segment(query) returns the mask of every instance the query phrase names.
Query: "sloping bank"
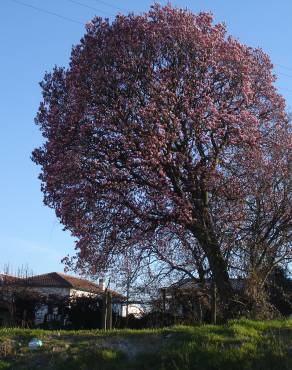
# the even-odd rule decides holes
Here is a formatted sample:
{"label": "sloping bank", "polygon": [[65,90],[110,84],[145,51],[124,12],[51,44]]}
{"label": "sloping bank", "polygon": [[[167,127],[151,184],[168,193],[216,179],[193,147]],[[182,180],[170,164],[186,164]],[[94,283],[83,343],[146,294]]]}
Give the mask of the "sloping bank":
{"label": "sloping bank", "polygon": [[[187,327],[181,326],[165,329],[136,331],[132,330],[123,330],[107,332],[97,331],[53,331],[14,329],[0,329],[0,369],[27,370],[41,369],[100,370],[189,370],[193,369],[204,370],[246,370],[250,369],[265,370],[292,370],[292,320],[258,322],[246,320],[231,321],[228,325],[220,326],[209,326]],[[32,338],[40,338],[44,345],[38,349],[29,349],[28,344]]]}

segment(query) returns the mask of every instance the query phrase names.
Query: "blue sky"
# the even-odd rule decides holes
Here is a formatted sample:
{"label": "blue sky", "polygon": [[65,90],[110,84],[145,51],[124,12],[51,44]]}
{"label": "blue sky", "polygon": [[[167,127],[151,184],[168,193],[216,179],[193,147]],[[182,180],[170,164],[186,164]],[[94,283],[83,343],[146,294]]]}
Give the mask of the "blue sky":
{"label": "blue sky", "polygon": [[[28,264],[35,273],[62,271],[63,267],[60,261],[63,256],[74,251],[74,240],[62,228],[52,211],[43,205],[39,182],[37,178],[39,170],[30,160],[31,151],[42,143],[42,139],[33,121],[41,97],[38,83],[46,70],[51,70],[54,65],[67,65],[72,45],[79,41],[84,32],[84,24],[95,15],[113,17],[119,11],[144,12],[154,2],[143,0],[136,1],[96,0],[0,0],[0,122],[1,127],[0,146],[0,271],[4,264],[9,264],[15,270],[23,264]],[[270,56],[275,66],[275,72],[278,76],[277,86],[286,99],[288,109],[292,107],[292,0],[286,0],[200,0],[194,1],[178,0],[171,3],[197,12],[201,10],[214,12],[215,21],[223,21],[227,24],[229,33],[248,45],[263,48]],[[37,7],[72,20],[70,21],[32,8]]]}

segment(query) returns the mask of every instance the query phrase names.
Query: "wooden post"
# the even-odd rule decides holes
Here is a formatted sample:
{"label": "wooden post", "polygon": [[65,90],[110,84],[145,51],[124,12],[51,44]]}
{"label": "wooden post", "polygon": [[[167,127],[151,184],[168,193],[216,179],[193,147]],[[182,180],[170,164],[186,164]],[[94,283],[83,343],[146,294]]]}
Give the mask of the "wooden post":
{"label": "wooden post", "polygon": [[107,294],[107,310],[106,325],[106,329],[112,329],[112,295],[109,291]]}
{"label": "wooden post", "polygon": [[103,295],[103,299],[102,312],[102,329],[106,330],[107,328],[107,316],[108,300],[107,291],[105,291]]}
{"label": "wooden post", "polygon": [[202,324],[203,320],[203,313],[201,301],[202,300],[202,296],[198,294],[196,294],[195,300],[195,304],[197,316],[199,324]]}
{"label": "wooden post", "polygon": [[127,279],[127,283],[126,298],[126,320],[125,325],[126,329],[128,327],[129,319],[129,303],[130,287],[130,283],[129,279]]}
{"label": "wooden post", "polygon": [[166,290],[164,287],[162,290],[162,302],[163,318],[163,326],[167,325],[166,324]]}
{"label": "wooden post", "polygon": [[217,288],[215,283],[213,283],[212,290],[212,314],[213,324],[216,325],[217,321]]}

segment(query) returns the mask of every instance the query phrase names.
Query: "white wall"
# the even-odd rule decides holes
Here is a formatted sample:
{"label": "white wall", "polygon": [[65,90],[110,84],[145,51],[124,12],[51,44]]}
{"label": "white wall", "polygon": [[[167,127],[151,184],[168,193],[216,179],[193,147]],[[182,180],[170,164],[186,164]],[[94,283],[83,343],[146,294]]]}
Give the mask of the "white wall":
{"label": "white wall", "polygon": [[[144,311],[140,305],[129,304],[128,307],[128,312],[129,316],[131,314],[138,318],[139,317],[144,313]],[[126,317],[126,313],[127,309],[126,305],[123,305],[122,308],[122,316],[125,317]]]}
{"label": "white wall", "polygon": [[95,297],[98,295],[94,293],[93,293],[80,290],[72,289],[71,288],[69,294],[71,298],[72,296],[79,297],[83,297],[81,296],[90,297]]}
{"label": "white wall", "polygon": [[68,297],[70,294],[70,288],[66,288],[50,287],[32,287],[31,289],[40,293],[40,294],[47,295],[55,295],[61,297]]}

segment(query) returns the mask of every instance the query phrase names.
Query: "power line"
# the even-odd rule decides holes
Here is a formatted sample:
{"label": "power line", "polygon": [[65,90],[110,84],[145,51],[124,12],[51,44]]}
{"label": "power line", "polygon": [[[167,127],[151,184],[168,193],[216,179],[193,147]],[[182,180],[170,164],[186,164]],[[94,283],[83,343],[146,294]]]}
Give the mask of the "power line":
{"label": "power line", "polygon": [[277,87],[279,90],[283,90],[286,91],[290,93],[292,93],[292,90],[290,89],[288,89],[284,87],[279,86]]}
{"label": "power line", "polygon": [[84,4],[78,1],[72,0],[67,0],[67,1],[72,3],[83,7],[89,9],[105,14],[105,15],[114,16],[114,14],[106,12],[100,9],[90,6],[86,4]]}
{"label": "power line", "polygon": [[[24,2],[19,0],[10,0],[10,1],[15,3],[38,11],[49,15],[57,17],[60,19],[64,20],[83,25],[86,23],[69,17],[68,17],[36,6]],[[66,0],[77,5],[93,10],[103,13],[107,15],[114,16],[114,14],[106,12],[100,9],[87,5],[75,0]],[[125,11],[125,10],[102,0],[93,0],[95,1],[103,4],[112,8],[119,9],[117,10]],[[292,68],[281,64],[275,63],[274,64],[274,65],[284,69],[292,71]],[[277,74],[287,77],[292,78],[292,75],[287,74],[282,72],[277,72]],[[172,28],[181,28],[178,26],[176,27],[169,27]],[[286,89],[287,91],[292,92],[292,90]]]}
{"label": "power line", "polygon": [[292,71],[292,68],[281,64],[277,64],[275,63],[276,66],[286,69]]}
{"label": "power line", "polygon": [[278,72],[275,74],[279,74],[279,75],[287,77],[292,78],[292,75],[286,74],[287,73]]}
{"label": "power line", "polygon": [[23,6],[36,10],[40,12],[54,16],[60,18],[60,19],[83,25],[85,24],[84,22],[74,19],[71,18],[48,10],[26,3],[22,1],[16,0],[10,0],[10,1]]}
{"label": "power line", "polygon": [[123,9],[117,6],[102,0],[95,0],[93,1],[98,2],[102,4],[112,8],[115,9],[116,9],[123,12],[129,12],[127,11],[129,10]]}

